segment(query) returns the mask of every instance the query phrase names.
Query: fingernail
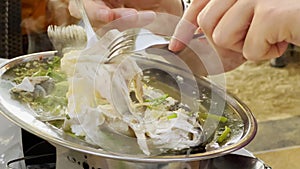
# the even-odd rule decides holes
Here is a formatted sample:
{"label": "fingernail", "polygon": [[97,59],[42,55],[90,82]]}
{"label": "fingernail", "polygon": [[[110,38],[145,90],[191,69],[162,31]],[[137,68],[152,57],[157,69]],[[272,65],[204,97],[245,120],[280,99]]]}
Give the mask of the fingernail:
{"label": "fingernail", "polygon": [[178,46],[178,42],[179,43],[176,39],[172,38],[171,38],[168,48],[168,49],[172,51],[177,52],[178,48],[177,50]]}
{"label": "fingernail", "polygon": [[104,22],[109,22],[113,20],[113,13],[112,15],[111,11],[104,9],[100,9],[97,13],[97,19],[98,19]]}
{"label": "fingernail", "polygon": [[141,19],[149,21],[153,21],[155,19],[156,15],[156,13],[152,11],[140,11],[138,12],[140,19]]}

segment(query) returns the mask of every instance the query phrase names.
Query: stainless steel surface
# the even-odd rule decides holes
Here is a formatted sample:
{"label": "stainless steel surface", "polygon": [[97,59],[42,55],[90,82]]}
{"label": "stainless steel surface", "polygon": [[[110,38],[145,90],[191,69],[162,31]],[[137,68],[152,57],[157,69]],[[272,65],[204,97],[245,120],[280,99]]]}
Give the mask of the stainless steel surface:
{"label": "stainless steel surface", "polygon": [[151,163],[145,162],[127,161],[111,159],[101,157],[83,153],[65,148],[57,145],[58,154],[57,169],[63,169],[70,168],[75,169],[90,168],[113,169],[271,169],[271,167],[267,166],[264,162],[254,157],[252,157],[248,154],[230,154],[215,158],[198,161],[185,161],[163,162],[159,162]]}
{"label": "stainless steel surface", "polygon": [[[17,101],[11,99],[8,90],[11,87],[9,83],[1,82],[0,87],[1,96],[0,97],[0,107],[2,114],[17,125],[34,134],[54,144],[82,154],[87,154],[95,157],[107,159],[121,160],[144,163],[160,163],[183,162],[202,160],[218,157],[224,155],[242,148],[252,140],[256,132],[257,127],[256,122],[252,114],[246,106],[236,98],[228,94],[223,90],[214,85],[204,78],[198,78],[197,81],[200,91],[210,92],[213,90],[214,93],[218,95],[219,99],[226,101],[226,104],[232,113],[238,117],[243,123],[243,131],[232,135],[237,137],[230,138],[224,146],[215,150],[209,150],[205,152],[187,155],[175,155],[147,157],[139,158],[141,157],[119,155],[91,145],[79,139],[70,136],[66,134],[61,130],[39,120],[35,118],[35,114],[30,108],[25,105],[21,104]],[[56,53],[53,51],[48,52],[36,53],[19,57],[11,60],[0,67],[0,74],[1,78],[10,69],[14,66],[26,62],[43,58],[51,57]],[[168,70],[174,74],[181,73],[182,77],[185,77],[183,73],[177,68],[153,59],[137,58],[137,62],[142,65],[153,64],[159,64],[162,70]],[[171,83],[168,81],[163,81],[168,79],[164,76],[157,76],[164,83]],[[209,96],[206,100],[209,101]]]}
{"label": "stainless steel surface", "polygon": [[[147,49],[148,47],[160,45],[165,45],[169,44],[171,38],[166,36],[166,37],[153,34],[152,32],[146,29],[134,28],[132,29],[128,29],[124,31],[120,32],[120,34],[112,41],[108,47],[108,52],[107,52],[105,57],[107,58],[105,62],[107,63],[114,59],[117,56],[122,56],[120,55],[126,53],[130,52],[134,52]],[[195,34],[193,38],[194,39],[201,38],[205,38],[205,34]]]}
{"label": "stainless steel surface", "polygon": [[169,40],[168,39],[161,36],[158,36],[149,31],[145,29],[129,29],[124,31],[123,31],[112,41],[108,47],[108,52],[105,57],[107,58],[105,62],[107,63],[109,62],[117,56],[119,56],[123,53],[130,52],[134,52],[136,51],[145,49],[153,45],[168,44]]}
{"label": "stainless steel surface", "polygon": [[[177,163],[179,162],[167,163],[140,163],[124,161],[109,159],[102,158],[98,156],[93,156],[74,151],[63,147],[57,146],[57,163],[37,164],[27,165],[28,169],[31,168],[35,169],[39,168],[52,169],[70,169],[68,168],[77,169],[88,169],[92,168],[111,169],[271,169],[271,167],[267,165],[262,161],[255,157],[251,156],[251,154],[243,150],[236,154],[230,154],[215,158],[199,161],[189,162],[185,162]],[[54,156],[54,154],[43,154],[45,155],[32,156],[24,158],[19,158],[11,160],[7,164],[8,169],[19,169],[21,168],[15,165],[26,160],[31,159],[42,159],[50,156]]]}

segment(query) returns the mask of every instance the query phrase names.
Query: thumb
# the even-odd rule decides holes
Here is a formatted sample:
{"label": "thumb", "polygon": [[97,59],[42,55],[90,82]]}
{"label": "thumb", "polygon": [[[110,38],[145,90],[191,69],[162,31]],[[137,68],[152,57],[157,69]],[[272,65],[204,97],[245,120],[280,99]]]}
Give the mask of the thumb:
{"label": "thumb", "polygon": [[192,39],[195,32],[198,26],[197,23],[197,19],[198,15],[200,12],[206,5],[209,1],[210,0],[194,0],[187,9],[182,18],[177,25],[169,45],[169,50],[176,52],[182,50],[188,42]]}

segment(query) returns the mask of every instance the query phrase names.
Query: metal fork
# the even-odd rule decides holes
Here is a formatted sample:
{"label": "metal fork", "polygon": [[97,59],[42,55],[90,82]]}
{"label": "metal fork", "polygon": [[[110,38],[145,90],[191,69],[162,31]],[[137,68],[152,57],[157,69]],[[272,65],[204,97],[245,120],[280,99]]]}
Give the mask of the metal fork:
{"label": "metal fork", "polygon": [[[170,37],[166,36],[162,36],[156,35],[149,31],[149,30],[139,28],[135,28],[133,29],[129,29],[122,32],[108,45],[108,50],[106,54],[105,53],[105,58],[106,58],[104,63],[108,63],[114,59],[116,57],[129,52],[134,52],[146,49],[152,46],[169,44],[170,40]],[[204,34],[195,34],[192,39],[201,38],[205,38]]]}
{"label": "metal fork", "polygon": [[97,35],[93,29],[88,17],[83,3],[82,0],[74,0],[81,14],[82,18],[82,19],[86,33],[87,37],[87,43],[86,48],[90,47],[98,41],[98,39]]}

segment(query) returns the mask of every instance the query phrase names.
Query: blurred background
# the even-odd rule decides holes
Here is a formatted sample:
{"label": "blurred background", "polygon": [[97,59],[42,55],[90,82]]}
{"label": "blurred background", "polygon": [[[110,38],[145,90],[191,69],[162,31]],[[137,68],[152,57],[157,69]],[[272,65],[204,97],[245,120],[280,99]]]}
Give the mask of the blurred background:
{"label": "blurred background", "polygon": [[49,40],[47,36],[47,27],[50,25],[66,25],[73,24],[79,21],[70,16],[68,9],[68,0],[1,0],[0,3],[1,14],[0,15],[0,38],[1,42],[0,47],[0,58],[12,58],[24,54],[42,51],[51,50],[53,49],[52,45]]}
{"label": "blurred background", "polygon": [[[0,58],[9,59],[23,55],[37,52],[53,50],[53,47],[47,35],[47,29],[49,25],[59,25],[64,26],[72,24],[77,24],[78,21],[69,14],[68,5],[69,0],[0,0]],[[52,168],[56,160],[54,147],[46,141],[35,136],[22,129],[22,140],[24,156],[26,157],[44,154],[55,154],[33,160],[26,160],[26,164],[30,165],[39,164],[48,164],[44,167]],[[2,153],[1,156],[6,157]]]}
{"label": "blurred background", "polygon": [[297,161],[300,154],[300,87],[300,65],[299,48],[291,46],[289,48],[279,61],[277,59],[278,65],[274,65],[274,61],[252,62],[247,62],[234,71],[226,73],[226,84],[227,90],[235,95],[247,105],[254,114],[258,122],[258,132],[255,138],[246,148],[268,164],[274,169],[291,169],[300,168],[300,165]]}

